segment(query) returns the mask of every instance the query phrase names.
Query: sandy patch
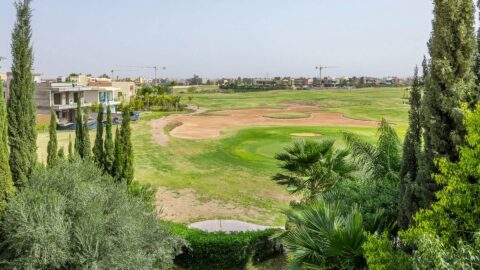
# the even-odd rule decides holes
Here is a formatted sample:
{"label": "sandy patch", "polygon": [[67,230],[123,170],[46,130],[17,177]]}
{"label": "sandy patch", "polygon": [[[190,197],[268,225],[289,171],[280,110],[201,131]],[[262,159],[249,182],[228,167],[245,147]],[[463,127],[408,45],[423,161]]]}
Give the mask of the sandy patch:
{"label": "sandy patch", "polygon": [[315,133],[292,133],[289,135],[297,137],[314,137],[321,136],[321,134]]}
{"label": "sandy patch", "polygon": [[260,216],[262,209],[251,206],[246,207],[224,202],[219,200],[211,200],[205,201],[200,199],[196,194],[195,190],[191,189],[172,190],[164,188],[159,188],[156,194],[156,202],[157,208],[161,217],[167,220],[178,222],[187,223],[193,220],[206,219],[228,218],[235,216],[246,216],[253,219]]}
{"label": "sandy patch", "polygon": [[227,110],[211,113],[207,115],[196,114],[186,115],[174,115],[164,118],[152,121],[154,142],[157,139],[160,145],[165,142],[163,129],[166,125],[165,121],[178,121],[184,124],[172,130],[169,135],[185,139],[209,139],[221,136],[222,130],[229,128],[237,128],[257,126],[344,126],[367,127],[376,127],[378,122],[352,119],[345,117],[341,113],[318,112],[313,112],[309,118],[289,119],[279,119],[265,118],[264,115],[279,113],[297,113],[312,112],[315,108],[308,106],[298,106],[279,109],[255,109]]}

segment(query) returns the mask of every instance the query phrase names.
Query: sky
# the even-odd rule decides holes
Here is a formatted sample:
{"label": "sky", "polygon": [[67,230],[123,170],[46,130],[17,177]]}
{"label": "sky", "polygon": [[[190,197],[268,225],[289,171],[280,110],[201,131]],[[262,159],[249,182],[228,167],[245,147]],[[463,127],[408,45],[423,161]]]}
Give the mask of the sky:
{"label": "sky", "polygon": [[[209,78],[230,77],[319,76],[315,66],[322,65],[339,67],[327,71],[327,76],[411,76],[415,65],[419,64],[427,50],[426,44],[431,31],[432,5],[431,0],[81,0],[33,0],[33,44],[35,59],[34,66],[36,70],[51,78],[75,72],[94,75],[109,74],[112,68],[121,69],[127,66],[165,66],[166,70],[161,70],[159,76],[171,78],[188,78],[195,74]],[[0,55],[8,58],[0,63],[2,72],[10,69],[11,61],[10,38],[15,19],[13,0],[0,0]],[[140,71],[117,71],[118,76],[153,76],[153,68]]]}

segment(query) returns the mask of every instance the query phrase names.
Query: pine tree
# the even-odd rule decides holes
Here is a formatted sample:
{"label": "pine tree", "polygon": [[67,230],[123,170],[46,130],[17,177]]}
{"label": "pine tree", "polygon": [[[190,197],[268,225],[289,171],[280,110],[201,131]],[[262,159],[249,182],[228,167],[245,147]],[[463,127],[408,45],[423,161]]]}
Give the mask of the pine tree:
{"label": "pine tree", "polygon": [[120,133],[118,127],[117,128],[115,134],[115,140],[114,157],[114,161],[112,167],[112,176],[117,182],[121,182],[121,178],[123,171],[123,166],[124,162],[123,155],[123,150],[121,138]]}
{"label": "pine tree", "polygon": [[93,152],[94,156],[94,160],[99,167],[103,168],[104,166],[104,162],[105,158],[104,151],[103,130],[103,106],[99,104],[97,119],[97,129],[96,136],[94,144]]}
{"label": "pine tree", "polygon": [[421,150],[421,125],[420,121],[421,95],[421,83],[418,74],[418,67],[415,67],[414,74],[414,79],[409,99],[410,108],[409,115],[409,127],[405,138],[403,150],[403,160],[399,175],[400,181],[399,215],[399,224],[401,228],[406,229],[412,220],[412,217],[418,208],[418,199],[415,195],[414,190],[416,185],[417,175]]}
{"label": "pine tree", "polygon": [[8,144],[8,128],[6,111],[5,104],[3,97],[3,89],[2,87],[3,83],[0,79],[0,219],[7,206],[9,199],[13,196],[15,192],[15,188],[10,169],[9,161]]}
{"label": "pine tree", "polygon": [[133,161],[133,148],[131,140],[130,115],[130,111],[129,106],[125,106],[122,113],[123,117],[121,129],[120,134],[122,146],[123,160],[123,164],[120,178],[128,185],[133,181],[134,174]]}
{"label": "pine tree", "polygon": [[10,95],[7,108],[8,126],[8,139],[10,147],[10,156],[9,160],[12,176],[17,187],[23,187],[27,183],[35,165],[37,160],[36,149],[36,140],[37,136],[36,129],[36,110],[33,97],[35,86],[33,79],[32,69],[33,63],[33,50],[31,46],[31,38],[32,34],[31,25],[31,0],[20,0],[15,3],[17,14],[17,18],[12,35],[12,56],[13,62],[11,70],[13,75],[10,85]]}
{"label": "pine tree", "polygon": [[421,199],[420,207],[424,208],[429,206],[434,199],[434,193],[439,187],[432,179],[431,175],[438,172],[438,168],[434,164],[434,160],[444,157],[453,162],[458,161],[458,153],[457,148],[463,141],[465,130],[463,126],[464,115],[460,107],[460,103],[466,100],[467,95],[472,88],[475,76],[473,72],[475,48],[474,19],[474,6],[471,0],[434,0],[434,15],[432,35],[429,44],[429,50],[431,61],[428,71],[428,75],[425,81],[424,96],[422,102],[422,125],[424,133],[424,149],[417,181],[419,185],[415,194]]}
{"label": "pine tree", "polygon": [[90,159],[92,154],[91,153],[91,146],[89,133],[88,116],[88,109],[85,109],[84,111],[84,115],[83,120],[84,118],[83,125],[83,141],[84,145],[82,151],[83,149],[83,158],[86,159]]}
{"label": "pine tree", "polygon": [[105,132],[104,153],[105,156],[104,161],[104,171],[113,175],[112,167],[114,162],[115,156],[114,149],[114,145],[112,133],[112,121],[111,110],[110,106],[107,106],[107,111],[106,128]]}
{"label": "pine tree", "polygon": [[56,165],[58,156],[58,145],[56,129],[57,129],[56,118],[55,114],[52,110],[51,115],[49,130],[49,140],[47,148],[47,165],[48,167],[52,167]]}

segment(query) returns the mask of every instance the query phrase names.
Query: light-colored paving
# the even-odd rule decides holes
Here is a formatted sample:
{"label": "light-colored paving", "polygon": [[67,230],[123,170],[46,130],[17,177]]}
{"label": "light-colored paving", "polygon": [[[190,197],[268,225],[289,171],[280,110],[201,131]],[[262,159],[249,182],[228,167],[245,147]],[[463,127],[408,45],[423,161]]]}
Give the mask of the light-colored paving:
{"label": "light-colored paving", "polygon": [[190,228],[194,228],[202,230],[208,232],[239,232],[256,231],[260,231],[268,229],[275,228],[284,229],[281,227],[264,226],[236,220],[207,220],[205,221],[197,222],[189,225]]}

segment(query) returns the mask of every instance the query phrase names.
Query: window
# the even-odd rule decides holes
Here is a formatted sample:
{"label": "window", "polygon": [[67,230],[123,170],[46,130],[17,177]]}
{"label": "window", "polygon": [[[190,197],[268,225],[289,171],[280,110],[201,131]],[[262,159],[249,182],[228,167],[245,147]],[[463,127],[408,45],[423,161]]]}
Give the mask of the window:
{"label": "window", "polygon": [[56,94],[55,93],[53,97],[54,101],[54,105],[60,105],[62,104],[61,99],[61,94],[59,93]]}

